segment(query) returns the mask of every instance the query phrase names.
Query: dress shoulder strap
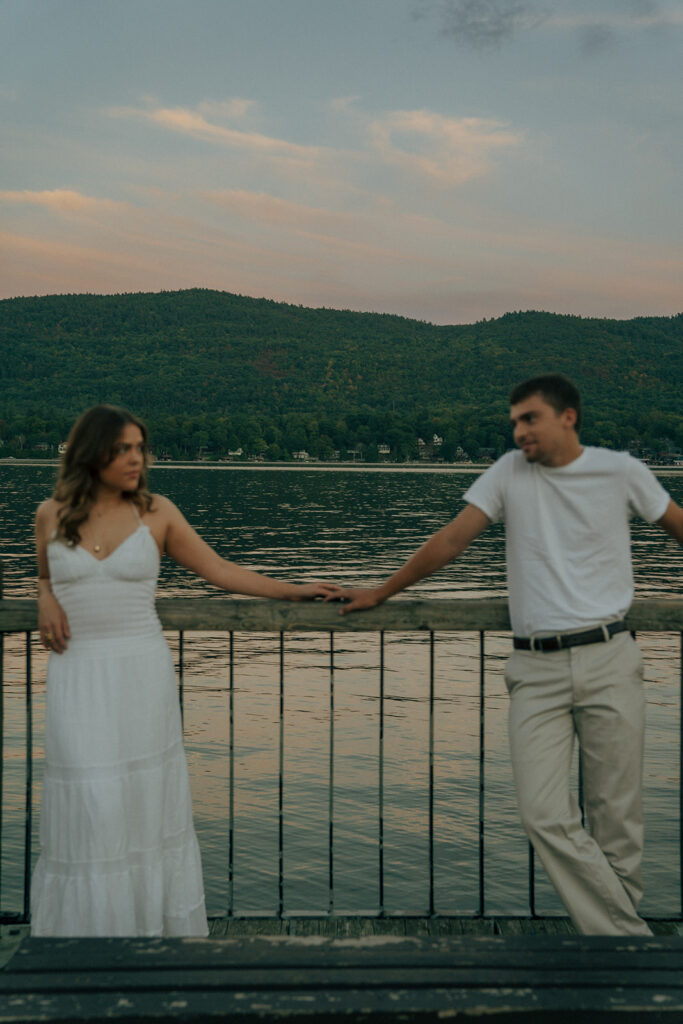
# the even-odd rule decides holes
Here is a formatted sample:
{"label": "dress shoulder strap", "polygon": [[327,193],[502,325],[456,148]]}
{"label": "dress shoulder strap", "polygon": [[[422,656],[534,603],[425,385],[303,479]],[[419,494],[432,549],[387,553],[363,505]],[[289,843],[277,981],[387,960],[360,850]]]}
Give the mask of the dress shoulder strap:
{"label": "dress shoulder strap", "polygon": [[142,525],[142,521],[137,507],[135,503],[131,501],[130,504],[138,525]]}

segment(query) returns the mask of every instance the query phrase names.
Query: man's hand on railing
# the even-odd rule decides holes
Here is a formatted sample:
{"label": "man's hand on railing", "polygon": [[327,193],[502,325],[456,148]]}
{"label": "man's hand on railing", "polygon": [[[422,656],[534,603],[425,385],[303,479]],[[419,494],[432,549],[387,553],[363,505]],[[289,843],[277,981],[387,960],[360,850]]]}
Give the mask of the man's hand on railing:
{"label": "man's hand on railing", "polygon": [[342,601],[344,604],[338,615],[344,615],[350,612],[372,608],[382,603],[385,599],[380,593],[380,588],[344,588],[334,585],[329,587],[330,593],[325,597],[325,601]]}

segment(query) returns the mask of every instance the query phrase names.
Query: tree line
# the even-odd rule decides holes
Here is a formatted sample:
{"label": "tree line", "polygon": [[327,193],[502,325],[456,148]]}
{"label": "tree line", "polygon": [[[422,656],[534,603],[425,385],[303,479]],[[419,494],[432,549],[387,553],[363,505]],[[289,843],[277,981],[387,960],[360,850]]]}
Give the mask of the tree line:
{"label": "tree line", "polygon": [[195,288],[188,291],[113,295],[64,295],[0,301],[0,455],[53,455],[79,412],[103,400],[128,407],[148,422],[156,455],[175,458],[223,458],[241,449],[241,458],[292,459],[304,451],[314,458],[411,459],[420,455],[444,459],[494,457],[512,445],[507,420],[509,389],[520,380],[539,372],[563,371],[580,385],[586,408],[583,441],[658,455],[683,448],[680,383],[683,378],[683,317],[646,317],[623,321],[520,311],[470,325],[440,326],[396,316],[304,307]]}

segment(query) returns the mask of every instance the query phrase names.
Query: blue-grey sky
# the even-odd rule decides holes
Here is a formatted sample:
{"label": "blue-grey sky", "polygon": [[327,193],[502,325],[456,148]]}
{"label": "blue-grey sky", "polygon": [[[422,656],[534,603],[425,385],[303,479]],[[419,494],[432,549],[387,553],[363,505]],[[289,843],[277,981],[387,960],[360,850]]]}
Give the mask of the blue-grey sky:
{"label": "blue-grey sky", "polygon": [[396,313],[440,323],[463,323],[523,308],[617,318],[683,311],[683,1],[673,0],[0,0],[0,96],[2,147],[0,190],[1,297],[68,292],[153,291],[202,286],[309,305]]}

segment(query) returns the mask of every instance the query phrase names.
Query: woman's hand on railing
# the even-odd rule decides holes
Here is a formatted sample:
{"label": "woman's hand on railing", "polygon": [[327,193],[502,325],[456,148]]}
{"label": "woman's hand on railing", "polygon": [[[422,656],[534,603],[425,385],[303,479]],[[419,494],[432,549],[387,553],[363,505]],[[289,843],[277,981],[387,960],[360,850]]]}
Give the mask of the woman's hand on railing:
{"label": "woman's hand on railing", "polygon": [[68,621],[66,614],[57,600],[49,590],[45,590],[38,595],[38,621],[41,643],[45,649],[53,650],[57,653],[63,653],[67,646],[67,641],[70,636]]}
{"label": "woman's hand on railing", "polygon": [[328,588],[331,592],[325,597],[325,601],[340,601],[344,603],[338,614],[344,615],[350,612],[372,608],[382,603],[385,599],[380,593],[380,588],[344,588],[337,586],[332,586]]}

